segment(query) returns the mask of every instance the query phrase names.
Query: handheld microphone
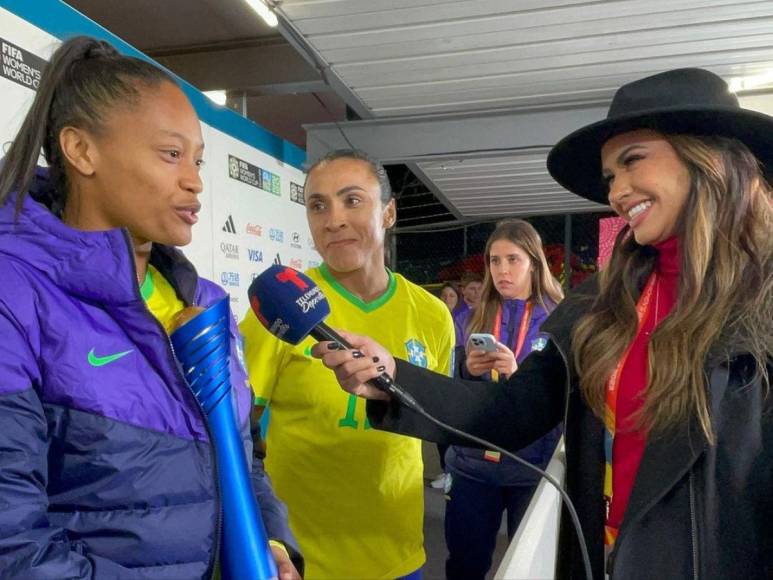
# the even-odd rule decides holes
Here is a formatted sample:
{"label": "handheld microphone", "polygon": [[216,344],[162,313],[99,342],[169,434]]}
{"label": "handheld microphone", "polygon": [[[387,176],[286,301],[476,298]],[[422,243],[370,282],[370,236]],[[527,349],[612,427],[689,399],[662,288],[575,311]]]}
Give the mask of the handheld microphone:
{"label": "handheld microphone", "polygon": [[[354,348],[334,330],[324,323],[324,319],[330,314],[330,307],[321,289],[306,275],[289,267],[274,264],[255,278],[247,291],[251,307],[261,324],[272,334],[281,340],[296,345],[309,336],[318,341],[330,341],[339,343],[348,349]],[[391,395],[410,408],[421,409],[417,401],[409,394],[396,384],[388,374],[383,373],[367,383]]]}

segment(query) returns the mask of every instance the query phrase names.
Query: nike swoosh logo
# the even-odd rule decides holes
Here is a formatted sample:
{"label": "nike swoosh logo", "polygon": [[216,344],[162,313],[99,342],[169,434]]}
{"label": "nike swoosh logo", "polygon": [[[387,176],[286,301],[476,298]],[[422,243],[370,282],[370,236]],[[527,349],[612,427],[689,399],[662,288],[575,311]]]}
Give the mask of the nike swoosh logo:
{"label": "nike swoosh logo", "polygon": [[134,350],[129,350],[122,352],[110,355],[99,357],[94,352],[94,347],[88,352],[88,361],[90,365],[96,367],[100,367],[111,363],[127,355]]}

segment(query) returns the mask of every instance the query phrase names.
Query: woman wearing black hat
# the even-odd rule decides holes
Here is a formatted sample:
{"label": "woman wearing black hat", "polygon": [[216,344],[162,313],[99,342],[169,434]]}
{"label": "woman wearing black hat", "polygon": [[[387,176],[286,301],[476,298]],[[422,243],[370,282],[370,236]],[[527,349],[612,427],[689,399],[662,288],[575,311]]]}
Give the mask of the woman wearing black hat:
{"label": "woman wearing black hat", "polygon": [[[567,491],[575,504],[589,548],[594,577],[603,578],[605,568],[612,579],[689,578],[773,578],[773,395],[769,392],[773,349],[773,215],[769,177],[773,172],[773,118],[741,108],[720,77],[698,68],[665,72],[624,86],[616,93],[607,119],[574,132],[555,146],[548,159],[548,171],[562,186],[588,199],[607,203],[629,223],[619,236],[608,268],[567,298],[541,328],[552,338],[547,348],[530,356],[506,383],[468,383],[435,375],[393,358],[369,338],[344,335],[369,357],[353,358],[351,351],[334,351],[321,344],[315,350],[346,390],[367,398],[371,425],[444,443],[461,443],[363,382],[377,375],[380,364],[431,413],[449,424],[515,451],[564,421],[567,452]],[[561,528],[558,577],[583,578],[579,547],[568,521]]]}

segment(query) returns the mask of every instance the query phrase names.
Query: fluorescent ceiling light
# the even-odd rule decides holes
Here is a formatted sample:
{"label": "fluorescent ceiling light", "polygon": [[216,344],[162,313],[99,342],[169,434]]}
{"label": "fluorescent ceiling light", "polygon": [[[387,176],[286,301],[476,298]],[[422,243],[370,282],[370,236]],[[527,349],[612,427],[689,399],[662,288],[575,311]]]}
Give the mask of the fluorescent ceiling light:
{"label": "fluorescent ceiling light", "polygon": [[205,91],[202,93],[210,99],[210,100],[219,105],[224,106],[226,105],[227,99],[226,90],[213,90],[211,91]]}
{"label": "fluorescent ceiling light", "polygon": [[278,26],[278,20],[276,15],[263,0],[246,0],[247,4],[256,12],[258,13],[269,26],[274,27]]}
{"label": "fluorescent ceiling light", "polygon": [[730,80],[729,85],[729,90],[735,93],[754,90],[763,87],[773,85],[773,69],[770,69],[760,74],[739,77],[735,77]]}

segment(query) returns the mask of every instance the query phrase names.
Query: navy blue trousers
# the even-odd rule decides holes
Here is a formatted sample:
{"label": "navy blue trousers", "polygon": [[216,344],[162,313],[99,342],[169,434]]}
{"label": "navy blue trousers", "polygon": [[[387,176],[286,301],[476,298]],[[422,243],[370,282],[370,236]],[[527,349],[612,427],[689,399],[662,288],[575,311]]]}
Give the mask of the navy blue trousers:
{"label": "navy blue trousers", "polygon": [[451,490],[446,504],[445,523],[445,534],[448,553],[446,564],[446,575],[448,580],[483,580],[491,565],[496,542],[496,536],[501,524],[503,512],[507,514],[508,537],[512,538],[528,506],[536,486],[497,486],[476,481],[460,475],[453,473]]}

